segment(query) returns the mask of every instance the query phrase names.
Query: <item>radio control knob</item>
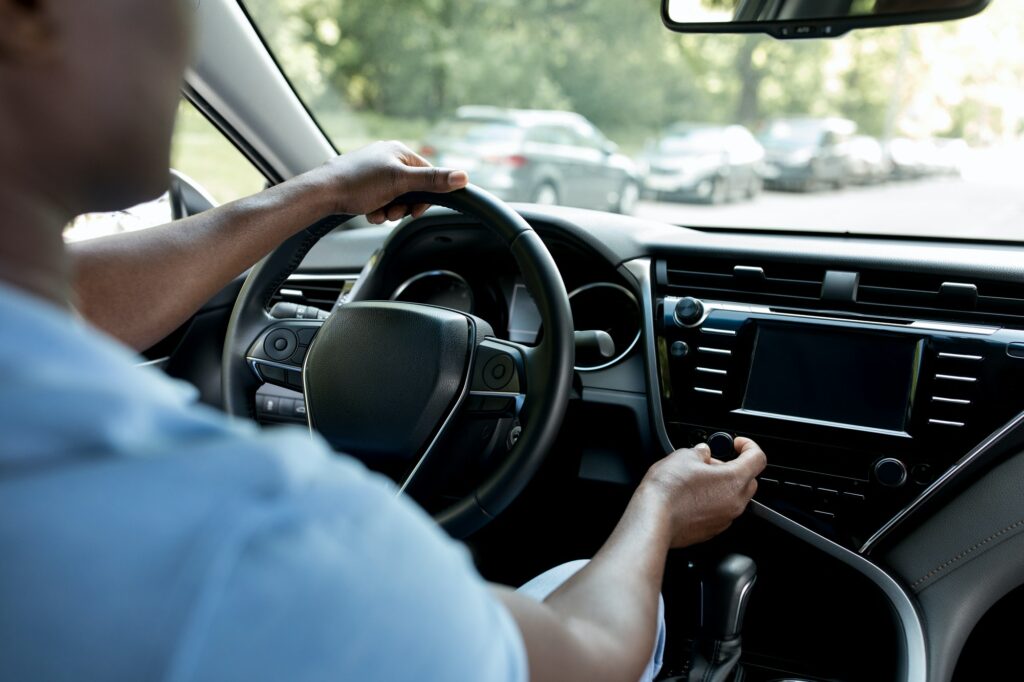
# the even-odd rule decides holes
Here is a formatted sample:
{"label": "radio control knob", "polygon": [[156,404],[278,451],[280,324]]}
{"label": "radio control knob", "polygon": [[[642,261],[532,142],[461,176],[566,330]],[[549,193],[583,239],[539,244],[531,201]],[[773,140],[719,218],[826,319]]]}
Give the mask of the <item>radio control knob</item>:
{"label": "radio control knob", "polygon": [[904,464],[900,460],[893,458],[884,458],[875,463],[874,468],[874,473],[878,482],[887,487],[900,487],[907,481],[907,470]]}
{"label": "radio control knob", "polygon": [[734,459],[737,455],[734,444],[734,439],[731,434],[724,432],[715,432],[708,438],[707,443],[711,451],[712,456],[717,459],[723,461],[728,461]]}
{"label": "radio control knob", "polygon": [[674,318],[677,324],[684,327],[691,327],[699,323],[703,317],[704,313],[704,304],[699,300],[692,297],[685,297],[678,300],[674,309]]}

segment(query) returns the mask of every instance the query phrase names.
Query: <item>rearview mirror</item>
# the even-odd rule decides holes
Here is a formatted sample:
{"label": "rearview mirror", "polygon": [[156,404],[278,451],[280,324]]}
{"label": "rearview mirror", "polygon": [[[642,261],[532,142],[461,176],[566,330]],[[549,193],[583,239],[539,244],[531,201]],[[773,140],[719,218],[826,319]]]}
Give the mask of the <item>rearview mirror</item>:
{"label": "rearview mirror", "polygon": [[777,38],[806,38],[839,36],[852,29],[952,20],[968,17],[981,12],[992,0],[662,0],[662,20],[670,30],[682,33],[767,33]]}

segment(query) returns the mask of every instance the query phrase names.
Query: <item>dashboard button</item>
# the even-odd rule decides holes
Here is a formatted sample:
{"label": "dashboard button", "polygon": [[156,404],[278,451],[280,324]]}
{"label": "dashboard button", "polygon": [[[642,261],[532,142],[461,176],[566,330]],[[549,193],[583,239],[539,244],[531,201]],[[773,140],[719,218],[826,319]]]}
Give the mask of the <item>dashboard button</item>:
{"label": "dashboard button", "polygon": [[724,432],[716,432],[709,437],[707,442],[711,450],[712,456],[719,460],[726,461],[734,459],[737,455],[734,444],[734,439],[731,434]]}
{"label": "dashboard button", "polygon": [[671,344],[669,351],[673,357],[682,358],[687,356],[689,352],[689,345],[682,341],[676,341]]}
{"label": "dashboard button", "polygon": [[887,487],[900,487],[907,481],[907,470],[904,464],[896,458],[884,458],[875,463],[874,468],[874,474],[878,482]]}
{"label": "dashboard button", "polygon": [[704,313],[704,307],[701,301],[692,297],[685,297],[678,300],[672,313],[677,324],[684,327],[692,327],[699,323],[703,317]]}

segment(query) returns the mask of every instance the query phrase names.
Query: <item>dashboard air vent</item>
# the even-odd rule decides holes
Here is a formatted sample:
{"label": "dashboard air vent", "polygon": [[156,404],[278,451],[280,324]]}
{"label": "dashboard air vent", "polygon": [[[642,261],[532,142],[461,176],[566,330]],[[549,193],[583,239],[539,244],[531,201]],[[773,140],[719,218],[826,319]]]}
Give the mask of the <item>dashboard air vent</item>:
{"label": "dashboard air vent", "polygon": [[717,259],[695,259],[691,261],[660,261],[659,280],[672,295],[691,296],[721,300],[795,306],[806,305],[820,300],[826,268],[822,266],[785,263],[744,261]]}
{"label": "dashboard air vent", "polygon": [[355,281],[355,277],[324,275],[307,275],[299,274],[290,276],[278,290],[271,299],[271,305],[281,301],[303,305],[314,306],[326,311],[331,311],[341,292],[350,288]]}
{"label": "dashboard air vent", "polygon": [[868,270],[862,272],[857,297],[857,309],[880,314],[966,321],[987,321],[1005,323],[1012,320],[1019,324],[1024,322],[1024,283],[1000,282],[916,273]]}

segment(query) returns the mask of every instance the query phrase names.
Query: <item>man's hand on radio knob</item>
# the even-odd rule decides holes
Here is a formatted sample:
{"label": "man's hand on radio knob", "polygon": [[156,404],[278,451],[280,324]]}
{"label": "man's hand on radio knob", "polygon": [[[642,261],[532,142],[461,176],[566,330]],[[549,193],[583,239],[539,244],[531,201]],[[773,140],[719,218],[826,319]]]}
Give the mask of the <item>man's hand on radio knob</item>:
{"label": "man's hand on radio knob", "polygon": [[756,478],[766,466],[766,456],[755,442],[746,438],[736,438],[735,445],[738,455],[733,461],[725,462],[713,459],[709,447],[703,443],[692,449],[678,450],[651,466],[641,484],[641,490],[653,494],[659,501],[665,517],[672,547],[683,547],[705,541],[724,531],[745,509],[757,489]]}

